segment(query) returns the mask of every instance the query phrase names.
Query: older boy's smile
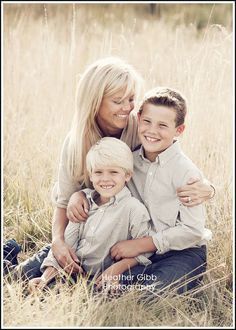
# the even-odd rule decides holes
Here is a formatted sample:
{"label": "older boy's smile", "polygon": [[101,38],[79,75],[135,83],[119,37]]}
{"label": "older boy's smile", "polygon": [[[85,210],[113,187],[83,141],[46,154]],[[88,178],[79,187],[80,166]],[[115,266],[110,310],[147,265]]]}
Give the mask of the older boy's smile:
{"label": "older boy's smile", "polygon": [[179,127],[181,126],[176,126],[175,119],[176,121],[176,114],[174,110],[170,107],[155,105],[148,103],[144,105],[142,112],[139,116],[139,137],[144,149],[145,153],[145,157],[151,161],[154,161],[159,153],[163,152],[166,149],[173,143],[174,138],[180,134]]}
{"label": "older boy's smile", "polygon": [[161,139],[154,138],[149,136],[144,136],[147,141],[151,143],[153,143],[161,141]]}

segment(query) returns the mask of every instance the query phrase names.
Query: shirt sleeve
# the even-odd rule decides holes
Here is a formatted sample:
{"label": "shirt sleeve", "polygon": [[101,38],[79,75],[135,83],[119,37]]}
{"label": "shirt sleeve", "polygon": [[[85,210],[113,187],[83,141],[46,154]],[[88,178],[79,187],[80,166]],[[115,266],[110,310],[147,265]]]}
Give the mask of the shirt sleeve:
{"label": "shirt sleeve", "polygon": [[[67,243],[76,252],[80,238],[81,238],[81,232],[83,229],[83,224],[69,222],[65,230],[65,235],[64,233],[65,239],[65,243]],[[53,254],[52,250],[50,248],[48,255],[44,260],[41,266],[40,270],[44,273],[45,268],[51,266],[55,268],[59,271],[63,270],[57,261]]]}
{"label": "shirt sleeve", "polygon": [[[151,223],[150,216],[146,208],[143,204],[133,197],[133,207],[131,208],[130,219],[130,231],[132,239],[138,238],[141,237],[150,236],[151,227]],[[135,258],[138,262],[140,264],[141,264],[145,266],[152,264],[152,263],[149,259],[149,257],[154,253],[145,253],[141,255],[140,255]]]}
{"label": "shirt sleeve", "polygon": [[[179,210],[177,219],[172,219],[171,223],[175,225],[152,235],[153,241],[157,249],[157,254],[162,254],[167,252],[170,250],[182,250],[196,245],[206,238],[206,231],[209,235],[209,230],[205,229],[205,209],[203,204],[197,206],[191,207],[187,207],[181,204],[179,206]],[[185,176],[182,185],[187,182],[190,177],[198,177],[202,179],[201,174],[194,171],[188,171]],[[181,186],[179,183],[176,187]]]}
{"label": "shirt sleeve", "polygon": [[68,134],[65,139],[63,145],[60,157],[58,175],[57,181],[54,186],[52,190],[52,193],[51,198],[54,205],[61,208],[66,208],[68,204],[70,198],[72,194],[80,189],[80,187],[78,183],[77,185],[71,176],[68,170],[67,162],[68,160],[68,148],[70,135]]}

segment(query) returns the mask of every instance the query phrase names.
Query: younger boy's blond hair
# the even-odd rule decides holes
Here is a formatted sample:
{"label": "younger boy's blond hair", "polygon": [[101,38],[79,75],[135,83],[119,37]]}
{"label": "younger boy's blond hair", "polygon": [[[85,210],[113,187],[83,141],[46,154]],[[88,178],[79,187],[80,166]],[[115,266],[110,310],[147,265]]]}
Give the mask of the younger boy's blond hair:
{"label": "younger boy's blond hair", "polygon": [[104,137],[91,147],[86,157],[86,166],[89,176],[95,168],[112,167],[114,166],[122,168],[126,174],[133,175],[133,156],[131,151],[127,144],[120,140],[112,137]]}

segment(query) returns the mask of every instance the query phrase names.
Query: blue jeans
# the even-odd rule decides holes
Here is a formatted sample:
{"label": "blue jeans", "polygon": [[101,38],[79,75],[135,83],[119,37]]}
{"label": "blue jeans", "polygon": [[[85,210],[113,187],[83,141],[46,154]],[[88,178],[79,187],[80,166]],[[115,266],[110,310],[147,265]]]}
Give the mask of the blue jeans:
{"label": "blue jeans", "polygon": [[[180,294],[193,288],[200,284],[202,278],[202,274],[206,269],[206,246],[190,248],[178,251],[177,250],[173,250],[161,255],[153,254],[150,258],[153,264],[146,266],[138,265],[127,271],[122,274],[120,284],[124,286],[139,284],[147,286],[155,286],[155,291],[161,292],[162,288],[177,288],[177,293]],[[29,279],[41,276],[42,274],[40,267],[44,259],[46,258],[51,246],[49,245],[44,247],[30,258],[16,266],[18,273],[22,279]]]}
{"label": "blue jeans", "polygon": [[153,264],[146,266],[138,265],[122,274],[121,282],[124,286],[138,284],[148,286],[155,292],[159,294],[166,291],[161,289],[171,289],[176,288],[177,293],[180,294],[194,288],[199,285],[202,279],[202,273],[206,271],[206,245],[201,247],[190,248],[178,251],[174,250],[165,253],[161,255],[153,254],[150,258]]}

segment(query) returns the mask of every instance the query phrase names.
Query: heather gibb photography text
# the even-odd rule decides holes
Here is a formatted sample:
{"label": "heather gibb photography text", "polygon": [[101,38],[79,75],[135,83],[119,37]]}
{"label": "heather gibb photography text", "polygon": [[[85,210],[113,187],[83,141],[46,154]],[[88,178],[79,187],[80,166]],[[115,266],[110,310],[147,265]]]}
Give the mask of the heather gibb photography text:
{"label": "heather gibb photography text", "polygon": [[2,328],[54,328],[103,327],[234,328],[233,302],[234,298],[234,283],[233,182],[233,153],[234,57],[234,2],[145,2],[98,2],[2,2],[3,96],[2,108],[3,144],[2,287]]}

